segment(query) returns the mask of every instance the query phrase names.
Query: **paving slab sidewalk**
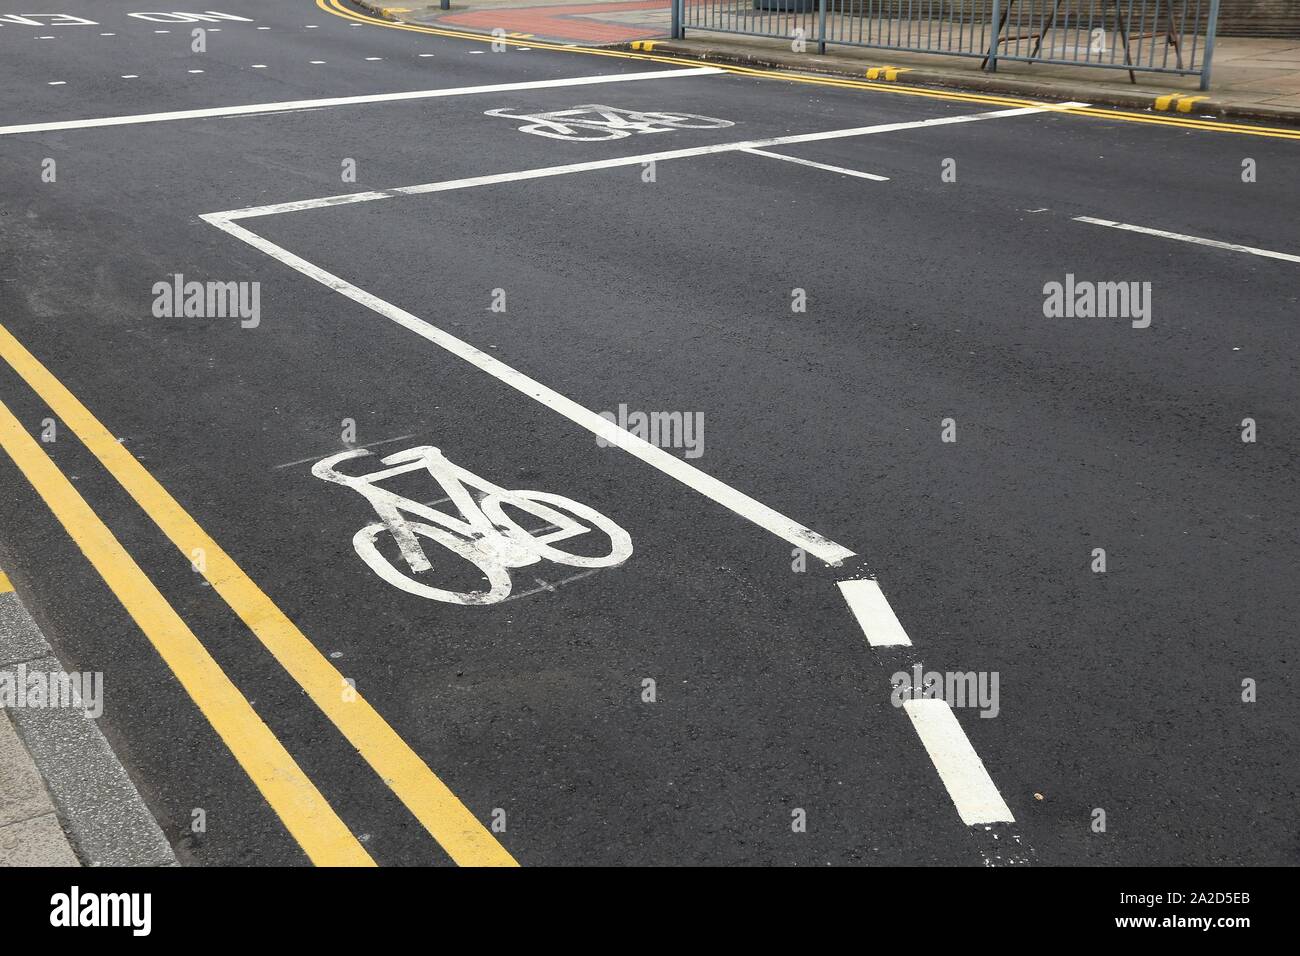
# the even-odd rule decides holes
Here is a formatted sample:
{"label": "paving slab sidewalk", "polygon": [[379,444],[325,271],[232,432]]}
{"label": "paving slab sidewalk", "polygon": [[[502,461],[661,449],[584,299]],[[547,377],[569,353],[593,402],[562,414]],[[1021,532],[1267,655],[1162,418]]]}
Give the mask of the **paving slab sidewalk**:
{"label": "paving slab sidewalk", "polygon": [[415,3],[393,6],[383,0],[350,0],[358,9],[396,21],[481,33],[503,28],[513,41],[535,39],[589,45],[608,45],[691,59],[874,79],[911,85],[944,87],[1053,100],[1081,100],[1096,104],[1206,116],[1300,125],[1300,39],[1218,37],[1214,56],[1211,90],[1201,93],[1198,78],[1138,73],[1135,85],[1125,71],[1000,61],[996,74],[981,70],[980,59],[831,45],[825,54],[792,52],[790,41],[688,29],[684,40],[663,39],[670,33],[670,0],[472,0],[453,0],[448,11],[436,4]]}
{"label": "paving slab sidewalk", "polygon": [[[0,866],[143,866],[176,865],[173,850],[80,698],[74,692],[67,706],[17,706],[9,699],[0,708]],[[33,680],[49,685],[52,674],[56,679],[65,672],[37,625],[16,594],[8,577],[0,570],[0,680],[6,680],[10,698],[18,683]]]}

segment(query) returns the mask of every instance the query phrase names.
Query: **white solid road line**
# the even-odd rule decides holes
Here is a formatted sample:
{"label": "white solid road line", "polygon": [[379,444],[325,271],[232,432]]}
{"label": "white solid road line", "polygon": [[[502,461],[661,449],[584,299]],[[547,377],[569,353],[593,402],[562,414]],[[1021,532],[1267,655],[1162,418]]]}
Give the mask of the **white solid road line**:
{"label": "white solid road line", "polygon": [[1216,240],[1198,237],[1092,217],[1080,216],[1073,220],[1148,235],[1192,243],[1209,247],[1245,253],[1284,261],[1300,263],[1300,256]]}
{"label": "white solid road line", "polygon": [[741,151],[755,155],[780,160],[791,163],[831,172],[874,181],[885,182],[889,181],[889,177],[849,169],[776,153],[754,148],[747,148]]}
{"label": "white solid road line", "polygon": [[620,428],[615,423],[586,408],[445,331],[332,274],[235,223],[225,213],[203,214],[204,220],[323,285],[410,330],[607,441],[720,504],[828,564],[837,566],[854,553],[835,543],[652,444]]}
{"label": "white solid road line", "polygon": [[495,184],[527,180],[634,165],[776,146],[844,138],[913,129],[1021,116],[1088,105],[1079,103],[1063,103],[910,121],[695,147],[538,168],[374,191],[342,194],[218,212],[209,215],[231,220],[288,213],[313,209]]}
{"label": "white solid road line", "polygon": [[841,564],[855,553],[655,446],[447,332],[321,268],[235,223],[235,220],[390,198],[399,195],[415,195],[639,164],[652,160],[685,158],[741,150],[1026,115],[1084,105],[1070,102],[796,135],[691,148],[446,181],[387,190],[348,194],[205,214],[200,218],[308,277],[408,329],[553,410],[596,435],[833,567]]}
{"label": "white solid road line", "polygon": [[954,803],[961,819],[967,825],[1002,823],[1014,823],[1013,816],[946,701],[939,699],[906,700],[903,705]]}
{"label": "white solid road line", "polygon": [[610,74],[465,87],[266,103],[63,121],[0,126],[0,135],[119,126],[213,117],[252,115],[293,109],[331,107],[490,93],[650,80],[691,76],[714,75],[725,72],[713,66],[623,74]]}
{"label": "white solid road line", "polygon": [[891,646],[911,646],[911,642],[875,580],[851,580],[837,582],[845,599],[863,631],[870,645],[874,647]]}

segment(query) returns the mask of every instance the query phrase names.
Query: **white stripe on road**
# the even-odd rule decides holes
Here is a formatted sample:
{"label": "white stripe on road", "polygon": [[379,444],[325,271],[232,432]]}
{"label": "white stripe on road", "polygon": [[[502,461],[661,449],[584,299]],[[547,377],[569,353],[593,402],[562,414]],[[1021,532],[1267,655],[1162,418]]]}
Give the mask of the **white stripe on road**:
{"label": "white stripe on road", "polygon": [[853,556],[853,552],[624,430],[617,425],[420,318],[328,272],[234,222],[233,220],[477,186],[525,180],[638,164],[650,160],[682,158],[786,144],[818,141],[893,131],[1017,116],[1076,107],[1085,104],[1069,103],[1029,107],[731,143],[512,172],[377,191],[350,194],[205,214],[200,218],[288,266],[406,328],[464,360],[693,489],[833,567]]}
{"label": "white stripe on road", "polygon": [[853,580],[837,582],[844,597],[871,646],[910,646],[911,642],[875,580]]}
{"label": "white stripe on road", "polygon": [[322,269],[233,222],[224,213],[206,214],[200,217],[304,275],[408,329],[602,438],[754,523],[831,565],[838,565],[854,553],[621,428],[617,424],[584,407],[439,328]]}
{"label": "white stripe on road", "polygon": [[619,167],[775,146],[837,139],[927,127],[957,124],[993,119],[1015,117],[1088,105],[1079,103],[1062,103],[895,123],[686,148],[585,162],[545,167],[402,187],[386,190],[343,194],[226,211],[209,215],[229,220],[288,213],[332,206],[372,201],[494,184],[536,179]]}
{"label": "white stripe on road", "polygon": [[464,87],[254,104],[143,114],[4,126],[0,126],[0,135],[118,126],[212,117],[252,115],[293,109],[330,107],[538,89],[590,85],[718,74],[725,71],[712,67],[702,67],[624,74],[611,74]]}
{"label": "white stripe on road", "polygon": [[746,148],[743,152],[822,170],[869,180],[883,182],[889,181],[889,177],[863,172],[795,157],[785,155],[754,148]]}
{"label": "white stripe on road", "polygon": [[1014,818],[946,701],[939,699],[906,700],[903,705],[953,801],[963,822],[967,825],[1015,822]]}
{"label": "white stripe on road", "polygon": [[1148,235],[1249,254],[1291,262],[1300,263],[1300,255],[1296,255],[1182,234],[1151,228],[1091,217],[1081,216],[1073,220]]}

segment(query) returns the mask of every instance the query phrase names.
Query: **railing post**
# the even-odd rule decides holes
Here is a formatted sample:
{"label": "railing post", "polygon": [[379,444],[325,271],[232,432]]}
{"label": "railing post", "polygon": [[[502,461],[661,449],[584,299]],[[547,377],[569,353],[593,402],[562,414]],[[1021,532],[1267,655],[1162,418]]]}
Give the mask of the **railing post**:
{"label": "railing post", "polygon": [[1220,0],[1211,0],[1206,33],[1205,51],[1202,60],[1199,88],[1204,92],[1210,88],[1211,71],[1217,28],[1217,20],[1219,12]]}
{"label": "railing post", "polygon": [[991,72],[996,72],[999,36],[1001,29],[1000,22],[1001,6],[1002,0],[993,0],[992,5],[990,24],[991,35],[986,62],[986,68]]}
{"label": "railing post", "polygon": [[672,39],[682,39],[682,7],[685,0],[672,0],[671,7],[671,35]]}
{"label": "railing post", "polygon": [[825,29],[826,25],[826,7],[828,0],[818,0],[818,14],[819,18],[818,37],[818,50],[819,54],[825,54],[826,50]]}

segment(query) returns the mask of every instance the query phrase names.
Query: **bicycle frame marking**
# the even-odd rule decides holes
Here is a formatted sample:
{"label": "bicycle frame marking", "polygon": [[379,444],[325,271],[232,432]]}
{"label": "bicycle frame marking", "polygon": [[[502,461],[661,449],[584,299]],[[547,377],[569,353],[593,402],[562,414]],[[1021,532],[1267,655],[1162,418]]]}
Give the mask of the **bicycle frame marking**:
{"label": "bicycle frame marking", "polygon": [[[667,132],[680,129],[720,129],[735,125],[732,121],[681,112],[641,111],[616,108],[597,104],[587,104],[568,109],[534,114],[512,113],[508,107],[485,111],[485,115],[527,121],[519,131],[556,139],[572,141],[599,141],[625,138],[634,134],[649,134]],[[596,135],[582,135],[582,131],[592,132]]]}
{"label": "bicycle frame marking", "polygon": [[[633,550],[629,534],[607,517],[586,506],[555,494],[502,488],[449,461],[438,448],[430,446],[416,446],[380,459],[385,468],[360,475],[348,475],[336,469],[338,463],[373,454],[365,449],[342,452],[317,462],[311,469],[315,477],[351,488],[365,497],[380,519],[355,533],[352,544],[362,560],[384,580],[407,593],[449,603],[482,605],[504,601],[513,589],[509,571],[546,560],[583,569],[611,567],[625,562]],[[487,591],[458,592],[436,588],[412,576],[434,568],[419,538],[433,540],[477,568],[490,584]],[[382,487],[378,483],[398,476],[424,470],[439,483],[460,518]],[[555,548],[553,544],[594,531],[602,533],[610,540],[609,554],[595,556],[571,554]],[[380,553],[376,542],[384,532],[392,534],[409,574]],[[506,505],[541,520],[543,528],[526,530],[504,511]],[[470,491],[471,487],[483,493],[477,502]]]}

